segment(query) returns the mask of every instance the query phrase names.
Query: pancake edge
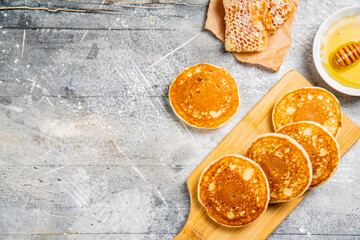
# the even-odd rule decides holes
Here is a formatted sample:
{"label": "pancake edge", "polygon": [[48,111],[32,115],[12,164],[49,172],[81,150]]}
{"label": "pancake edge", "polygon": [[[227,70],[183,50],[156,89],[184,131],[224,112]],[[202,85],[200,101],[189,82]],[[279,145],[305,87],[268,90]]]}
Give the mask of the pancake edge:
{"label": "pancake edge", "polygon": [[[270,199],[270,188],[268,180],[265,173],[259,164],[249,158],[246,157],[238,154],[230,154],[219,157],[218,159],[217,159],[211,162],[203,171],[200,176],[198,181],[197,192],[198,200],[205,210],[208,216],[215,222],[220,225],[231,228],[237,228],[244,227],[254,222],[259,219],[262,215],[264,215],[268,207]],[[266,181],[268,193],[267,196],[267,202],[266,206],[264,210],[256,219],[249,223],[244,225],[238,226],[231,226],[221,223],[220,223],[210,216],[207,209],[201,200],[200,195],[200,183],[204,173],[214,164],[220,160],[225,157],[237,157],[247,161],[257,166],[261,171]]]}
{"label": "pancake edge", "polygon": [[342,123],[341,127],[339,127],[337,132],[335,136],[333,137],[337,138],[338,137],[342,127],[343,123],[343,113],[341,109],[341,106],[339,101],[335,95],[329,91],[323,88],[319,87],[310,86],[308,87],[303,87],[292,90],[289,91],[282,95],[276,102],[273,108],[272,113],[272,123],[274,131],[278,130],[276,128],[276,126],[274,120],[274,110],[281,99],[282,99],[288,94],[297,90],[302,89],[319,89],[323,91],[325,91],[331,94],[335,99],[339,105],[340,106],[341,122]]}
{"label": "pancake edge", "polygon": [[304,154],[308,164],[308,166],[310,170],[310,179],[308,184],[306,188],[297,196],[296,197],[289,200],[283,200],[271,201],[270,199],[269,203],[275,203],[288,202],[298,198],[304,194],[309,188],[310,185],[312,181],[312,165],[309,156],[304,148],[294,139],[286,135],[277,133],[266,133],[261,135],[260,135],[254,139],[251,143],[249,148],[247,149],[249,150],[253,144],[254,143],[259,139],[265,137],[269,136],[273,136],[283,138],[288,140],[296,146],[297,146],[300,151]]}
{"label": "pancake edge", "polygon": [[[339,164],[341,157],[340,147],[336,139],[325,127],[318,123],[311,121],[300,121],[298,122],[290,123],[283,126],[277,129],[279,130],[276,131],[279,131],[286,126],[295,124],[300,123],[306,123],[315,125],[319,127],[323,130],[329,134],[336,144],[337,150],[338,150],[338,154],[339,158],[338,157],[338,162]],[[329,177],[329,178],[319,184],[314,187],[309,187],[309,189],[313,189],[318,187],[322,185],[328,181],[337,170],[338,168],[338,164],[337,164],[336,168],[334,168]]]}
{"label": "pancake edge", "polygon": [[171,89],[177,77],[185,71],[192,67],[194,67],[201,64],[206,64],[220,69],[224,69],[227,72],[232,76],[225,68],[219,67],[215,65],[207,63],[199,63],[184,69],[177,75],[170,85],[168,92],[168,97],[170,105],[172,109],[175,114],[181,121],[185,123],[189,126],[199,129],[215,129],[219,128],[223,126],[232,120],[235,116],[239,109],[241,103],[240,100],[239,88],[234,78],[234,80],[237,90],[239,103],[237,108],[234,114],[225,122],[221,124],[216,127],[200,127],[193,125],[189,123],[178,114],[175,110],[172,104],[170,95]]}

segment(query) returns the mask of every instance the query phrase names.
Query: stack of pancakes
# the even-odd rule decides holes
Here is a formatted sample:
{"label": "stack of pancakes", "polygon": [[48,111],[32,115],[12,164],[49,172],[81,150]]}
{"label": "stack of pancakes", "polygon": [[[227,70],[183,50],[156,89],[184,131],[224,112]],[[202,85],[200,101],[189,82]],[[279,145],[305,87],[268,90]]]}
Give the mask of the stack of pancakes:
{"label": "stack of pancakes", "polygon": [[210,218],[222,225],[232,227],[242,227],[254,221],[264,213],[269,203],[287,202],[301,196],[307,189],[317,187],[326,182],[336,170],[340,159],[340,153],[339,146],[335,138],[338,134],[342,124],[342,114],[338,100],[329,92],[321,88],[310,87],[297,89],[284,94],[277,102],[274,107],[272,117],[275,133],[264,134],[256,138],[248,149],[246,157],[235,155],[225,156],[213,162],[203,172],[198,183],[198,197],[200,202],[206,210]]}

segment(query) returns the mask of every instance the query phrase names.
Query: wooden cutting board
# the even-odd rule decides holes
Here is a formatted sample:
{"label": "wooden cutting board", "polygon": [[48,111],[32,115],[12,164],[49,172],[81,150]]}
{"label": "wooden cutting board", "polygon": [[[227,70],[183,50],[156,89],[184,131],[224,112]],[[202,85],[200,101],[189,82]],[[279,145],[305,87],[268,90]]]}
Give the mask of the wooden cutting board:
{"label": "wooden cutting board", "polygon": [[[230,228],[219,225],[209,218],[204,209],[199,202],[197,196],[197,186],[199,178],[202,172],[208,164],[224,155],[236,153],[237,154],[245,155],[248,148],[253,139],[259,135],[273,131],[271,116],[272,109],[276,101],[286,92],[301,87],[312,86],[305,78],[295,71],[291,71],[284,76],[220,143],[195,170],[188,178],[187,183],[190,192],[191,200],[191,207],[188,219],[183,229],[175,238],[177,240],[189,239],[190,240],[236,240],[240,239],[247,240],[253,239],[255,240],[266,239],[273,231],[300,202],[306,194],[296,199],[286,203],[271,204],[264,215],[254,222],[243,228]],[[344,113],[344,125],[337,139],[340,146],[341,156],[360,138],[360,128],[350,119]],[[338,167],[341,168],[341,161]]]}

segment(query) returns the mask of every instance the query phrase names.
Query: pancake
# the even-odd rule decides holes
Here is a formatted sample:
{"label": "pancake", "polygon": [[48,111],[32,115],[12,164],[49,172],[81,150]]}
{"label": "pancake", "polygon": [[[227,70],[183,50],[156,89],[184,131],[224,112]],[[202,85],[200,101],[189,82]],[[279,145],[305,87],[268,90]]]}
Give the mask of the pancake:
{"label": "pancake", "polygon": [[314,188],[319,186],[328,180],[337,169],[338,163],[340,159],[340,152],[338,143],[332,135],[327,129],[320,125],[314,122],[310,122],[302,121],[304,122],[299,122],[288,124],[282,127],[275,132],[287,135],[296,140],[307,152],[309,156],[312,166],[313,173],[310,188]]}
{"label": "pancake", "polygon": [[273,109],[272,116],[273,125],[275,130],[289,123],[301,121],[314,121],[325,127],[333,136],[337,136],[343,123],[341,110],[339,101],[337,99],[333,94],[324,89],[315,87],[308,87],[304,88],[300,88],[289,92],[285,94],[278,100]]}
{"label": "pancake", "polygon": [[239,106],[239,97],[237,84],[232,76],[223,68],[216,67],[208,64],[198,64],[182,71],[175,79],[170,87],[169,94],[170,104],[177,116],[185,122],[194,127],[201,128],[216,128],[221,126],[228,122],[235,114]]}
{"label": "pancake", "polygon": [[259,136],[251,145],[247,153],[247,157],[258,163],[265,173],[269,182],[270,190],[270,203],[289,201],[302,195],[307,190],[310,185],[312,177],[312,169],[309,157],[304,148],[293,139],[283,134],[271,133]]}
{"label": "pancake", "polygon": [[222,225],[230,227],[242,227],[252,222],[262,215],[267,208],[270,197],[269,194],[269,185],[267,180],[265,174],[258,164],[243,156],[237,155],[227,155],[213,162],[205,169],[200,177],[198,185],[198,198],[200,202],[205,208],[208,214],[213,220]]}

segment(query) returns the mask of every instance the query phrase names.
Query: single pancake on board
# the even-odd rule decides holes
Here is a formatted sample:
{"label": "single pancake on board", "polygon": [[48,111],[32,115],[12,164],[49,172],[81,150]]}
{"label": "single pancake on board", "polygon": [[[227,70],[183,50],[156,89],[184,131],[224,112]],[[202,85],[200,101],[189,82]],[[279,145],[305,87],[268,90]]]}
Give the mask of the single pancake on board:
{"label": "single pancake on board", "polygon": [[270,190],[270,203],[289,201],[302,195],[309,188],[312,178],[312,167],[308,155],[303,147],[293,139],[286,135],[274,133],[267,133],[259,136],[251,145],[247,152],[247,157],[258,163],[265,173],[269,182]]}
{"label": "single pancake on board", "polygon": [[169,94],[170,104],[177,116],[191,126],[199,128],[216,128],[221,126],[228,122],[235,114],[239,106],[239,97],[237,84],[232,76],[223,68],[216,67],[209,64],[199,64],[183,70],[175,79],[170,86]]}
{"label": "single pancake on board", "polygon": [[328,129],[331,134],[336,137],[338,134],[343,123],[342,114],[339,101],[337,99],[332,93],[324,89],[316,87],[305,87],[290,91],[283,95],[276,103],[273,109],[272,116],[273,125],[275,130],[289,123],[303,121],[313,121],[318,123]]}
{"label": "single pancake on board", "polygon": [[313,122],[305,121],[288,124],[278,129],[276,133],[284,134],[296,140],[307,152],[309,156],[312,166],[313,171],[312,180],[310,188],[318,187],[319,186],[328,180],[337,169],[340,158],[340,153],[339,146],[333,135],[324,127],[317,123]]}
{"label": "single pancake on board", "polygon": [[198,198],[200,202],[205,208],[210,218],[222,225],[230,227],[242,227],[252,222],[262,215],[267,208],[270,199],[269,190],[269,185],[265,174],[258,164],[246,157],[234,154],[225,156],[213,162],[205,169],[200,177],[198,185]]}

